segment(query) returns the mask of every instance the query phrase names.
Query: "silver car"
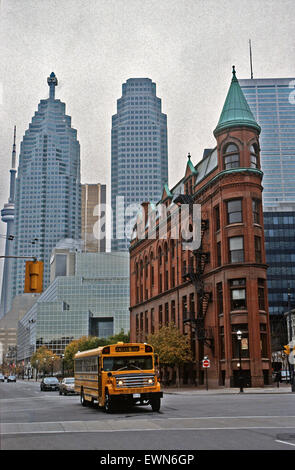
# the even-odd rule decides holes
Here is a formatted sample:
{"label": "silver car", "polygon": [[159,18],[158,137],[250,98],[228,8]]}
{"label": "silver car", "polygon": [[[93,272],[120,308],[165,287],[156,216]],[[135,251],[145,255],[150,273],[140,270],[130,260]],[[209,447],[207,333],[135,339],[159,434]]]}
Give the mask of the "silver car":
{"label": "silver car", "polygon": [[75,381],[74,377],[67,377],[69,378],[64,378],[61,383],[59,389],[59,393],[60,395],[64,394],[65,395],[72,394],[76,394],[74,387],[75,385]]}

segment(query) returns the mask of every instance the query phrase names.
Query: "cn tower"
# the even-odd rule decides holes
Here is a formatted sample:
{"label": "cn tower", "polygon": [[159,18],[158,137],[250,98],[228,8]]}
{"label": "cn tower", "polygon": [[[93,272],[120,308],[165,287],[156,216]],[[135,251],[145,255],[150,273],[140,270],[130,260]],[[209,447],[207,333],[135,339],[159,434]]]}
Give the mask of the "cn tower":
{"label": "cn tower", "polygon": [[[7,224],[5,251],[5,257],[13,255],[14,230],[15,198],[16,163],[16,126],[14,126],[13,148],[12,153],[12,160],[10,172],[10,192],[8,202],[6,203],[1,211],[1,220]],[[10,307],[12,299],[10,299],[11,294],[12,270],[14,259],[5,258],[4,262],[1,297],[0,312],[0,318],[4,316],[8,311]]]}

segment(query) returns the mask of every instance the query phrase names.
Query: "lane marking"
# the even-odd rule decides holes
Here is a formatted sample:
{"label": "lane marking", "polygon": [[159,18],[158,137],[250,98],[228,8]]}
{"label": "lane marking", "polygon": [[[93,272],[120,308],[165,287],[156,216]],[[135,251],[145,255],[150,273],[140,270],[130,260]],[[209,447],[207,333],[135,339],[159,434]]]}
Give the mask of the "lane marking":
{"label": "lane marking", "polygon": [[286,441],[278,440],[274,441],[280,443],[281,443],[293,446],[295,446],[295,443],[291,443]]}
{"label": "lane marking", "polygon": [[[247,430],[258,429],[262,430],[273,429],[295,429],[295,426],[277,427],[279,426],[272,427],[268,426],[268,427],[257,426],[255,427],[223,427],[189,428],[151,428],[122,429],[104,430],[65,430],[43,431],[31,431],[9,432],[5,433],[0,431],[0,435],[10,435],[33,434],[48,434],[71,433],[102,433],[125,432],[133,432],[166,431],[197,431],[234,430]],[[283,442],[285,441],[275,441],[278,442]],[[287,444],[294,445],[289,443],[285,442]]]}

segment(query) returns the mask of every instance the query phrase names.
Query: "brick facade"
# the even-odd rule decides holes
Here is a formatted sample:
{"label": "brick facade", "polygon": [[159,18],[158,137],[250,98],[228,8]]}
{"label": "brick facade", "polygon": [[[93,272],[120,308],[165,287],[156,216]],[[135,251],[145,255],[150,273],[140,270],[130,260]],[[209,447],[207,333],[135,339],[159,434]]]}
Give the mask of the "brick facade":
{"label": "brick facade", "polygon": [[[160,238],[158,233],[163,219],[157,219],[156,238],[138,239],[139,220],[130,246],[130,315],[131,341],[145,341],[147,334],[155,332],[164,324],[175,323],[183,334],[189,335],[195,362],[184,367],[182,373],[183,383],[204,384],[204,373],[201,362],[205,355],[212,361],[208,373],[209,385],[238,386],[239,373],[243,375],[244,385],[261,386],[270,382],[271,366],[270,331],[267,296],[262,199],[262,176],[259,159],[259,130],[239,124],[215,133],[217,148],[206,152],[199,165],[193,166],[189,156],[183,179],[172,189],[165,188],[160,202],[169,208],[166,239]],[[183,201],[201,205],[202,228],[201,233],[201,247],[193,250],[184,250],[179,227],[174,232],[176,219],[172,217],[173,211],[177,211]],[[243,333],[241,344],[237,339],[237,329]],[[147,217],[147,203],[143,212]]]}

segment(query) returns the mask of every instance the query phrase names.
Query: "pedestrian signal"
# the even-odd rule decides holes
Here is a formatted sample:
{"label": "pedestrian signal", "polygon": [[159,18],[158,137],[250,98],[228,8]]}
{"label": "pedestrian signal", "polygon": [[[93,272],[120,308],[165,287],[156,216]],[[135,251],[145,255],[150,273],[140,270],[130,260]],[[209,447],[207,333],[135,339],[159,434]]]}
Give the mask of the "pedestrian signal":
{"label": "pedestrian signal", "polygon": [[42,293],[43,289],[43,261],[27,261],[26,264],[25,276],[25,280],[24,293]]}

